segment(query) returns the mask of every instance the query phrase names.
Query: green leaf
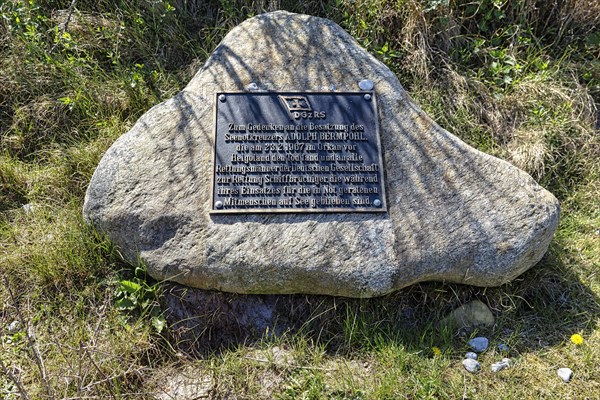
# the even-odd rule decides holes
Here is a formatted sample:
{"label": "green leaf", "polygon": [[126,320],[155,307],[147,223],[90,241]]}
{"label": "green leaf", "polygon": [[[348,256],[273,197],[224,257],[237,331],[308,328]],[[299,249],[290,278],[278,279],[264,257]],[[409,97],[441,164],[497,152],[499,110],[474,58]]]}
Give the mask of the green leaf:
{"label": "green leaf", "polygon": [[150,304],[152,300],[150,299],[144,299],[141,303],[140,305],[141,309],[145,311],[148,307]]}
{"label": "green leaf", "polygon": [[137,283],[131,281],[125,280],[123,280],[119,282],[119,289],[124,292],[131,293],[135,293],[141,289],[141,285]]}
{"label": "green leaf", "polygon": [[600,30],[599,32],[595,32],[592,34],[588,35],[585,39],[587,45],[592,47],[596,46],[600,46]]}
{"label": "green leaf", "polygon": [[118,300],[117,300],[115,304],[115,307],[119,310],[131,310],[135,309],[135,305],[133,301],[128,298],[122,298]]}
{"label": "green leaf", "polygon": [[163,315],[159,315],[152,318],[152,324],[155,329],[156,329],[157,333],[161,333],[161,332],[164,328],[166,324],[166,321]]}
{"label": "green leaf", "polygon": [[69,105],[75,102],[69,97],[67,95],[66,97],[62,97],[58,98],[58,101],[62,103],[62,104]]}

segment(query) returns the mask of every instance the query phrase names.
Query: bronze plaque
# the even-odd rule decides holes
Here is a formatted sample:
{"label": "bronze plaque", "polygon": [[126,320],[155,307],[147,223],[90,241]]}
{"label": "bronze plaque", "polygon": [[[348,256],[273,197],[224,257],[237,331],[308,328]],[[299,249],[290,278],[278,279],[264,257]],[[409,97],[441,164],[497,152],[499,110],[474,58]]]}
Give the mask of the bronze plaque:
{"label": "bronze plaque", "polygon": [[383,166],[375,95],[372,91],[353,92],[307,93],[243,92],[217,93],[215,101],[215,127],[211,213],[320,212],[386,212],[386,204]]}

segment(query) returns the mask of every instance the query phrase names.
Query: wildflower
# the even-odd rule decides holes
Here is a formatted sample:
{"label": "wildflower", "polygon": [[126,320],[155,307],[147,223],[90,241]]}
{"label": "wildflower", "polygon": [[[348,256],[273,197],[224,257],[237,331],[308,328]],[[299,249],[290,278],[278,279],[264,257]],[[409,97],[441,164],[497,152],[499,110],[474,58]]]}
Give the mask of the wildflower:
{"label": "wildflower", "polygon": [[575,344],[575,345],[579,345],[583,344],[584,340],[582,336],[579,334],[573,334],[571,337],[571,342]]}
{"label": "wildflower", "polygon": [[434,355],[435,356],[439,356],[443,353],[442,352],[438,347],[434,346],[433,348],[432,346],[432,351]]}

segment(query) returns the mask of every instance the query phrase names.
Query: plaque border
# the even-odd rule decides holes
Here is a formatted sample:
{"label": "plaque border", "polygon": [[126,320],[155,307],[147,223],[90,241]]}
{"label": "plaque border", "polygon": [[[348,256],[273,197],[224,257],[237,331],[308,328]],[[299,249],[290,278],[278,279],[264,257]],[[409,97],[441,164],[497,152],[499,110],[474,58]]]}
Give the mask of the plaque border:
{"label": "plaque border", "polygon": [[[379,117],[376,95],[375,91],[343,91],[339,92],[331,91],[261,91],[257,92],[239,91],[223,91],[215,92],[213,99],[213,125],[211,167],[209,215],[236,214],[274,214],[323,213],[387,213],[386,176],[383,166],[384,162],[380,136]],[[368,208],[364,207],[354,208],[292,208],[272,209],[268,208],[219,210],[214,208],[215,177],[217,133],[217,106],[219,96],[231,94],[237,95],[241,94],[248,95],[300,95],[305,93],[311,95],[363,95],[367,94],[371,95],[371,100],[373,104],[375,116],[375,135],[377,144],[379,159],[379,166],[381,173],[381,197],[382,203],[381,207],[375,208]]]}

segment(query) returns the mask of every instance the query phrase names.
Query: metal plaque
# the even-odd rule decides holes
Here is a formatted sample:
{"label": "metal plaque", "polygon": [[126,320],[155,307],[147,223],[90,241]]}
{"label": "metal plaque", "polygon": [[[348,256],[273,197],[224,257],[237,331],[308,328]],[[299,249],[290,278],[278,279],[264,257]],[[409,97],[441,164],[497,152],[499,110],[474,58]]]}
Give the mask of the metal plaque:
{"label": "metal plaque", "polygon": [[211,213],[317,212],[386,212],[386,203],[384,177],[375,93],[371,91],[358,92],[300,93],[276,93],[272,92],[250,93],[217,93],[215,101],[215,127]]}

